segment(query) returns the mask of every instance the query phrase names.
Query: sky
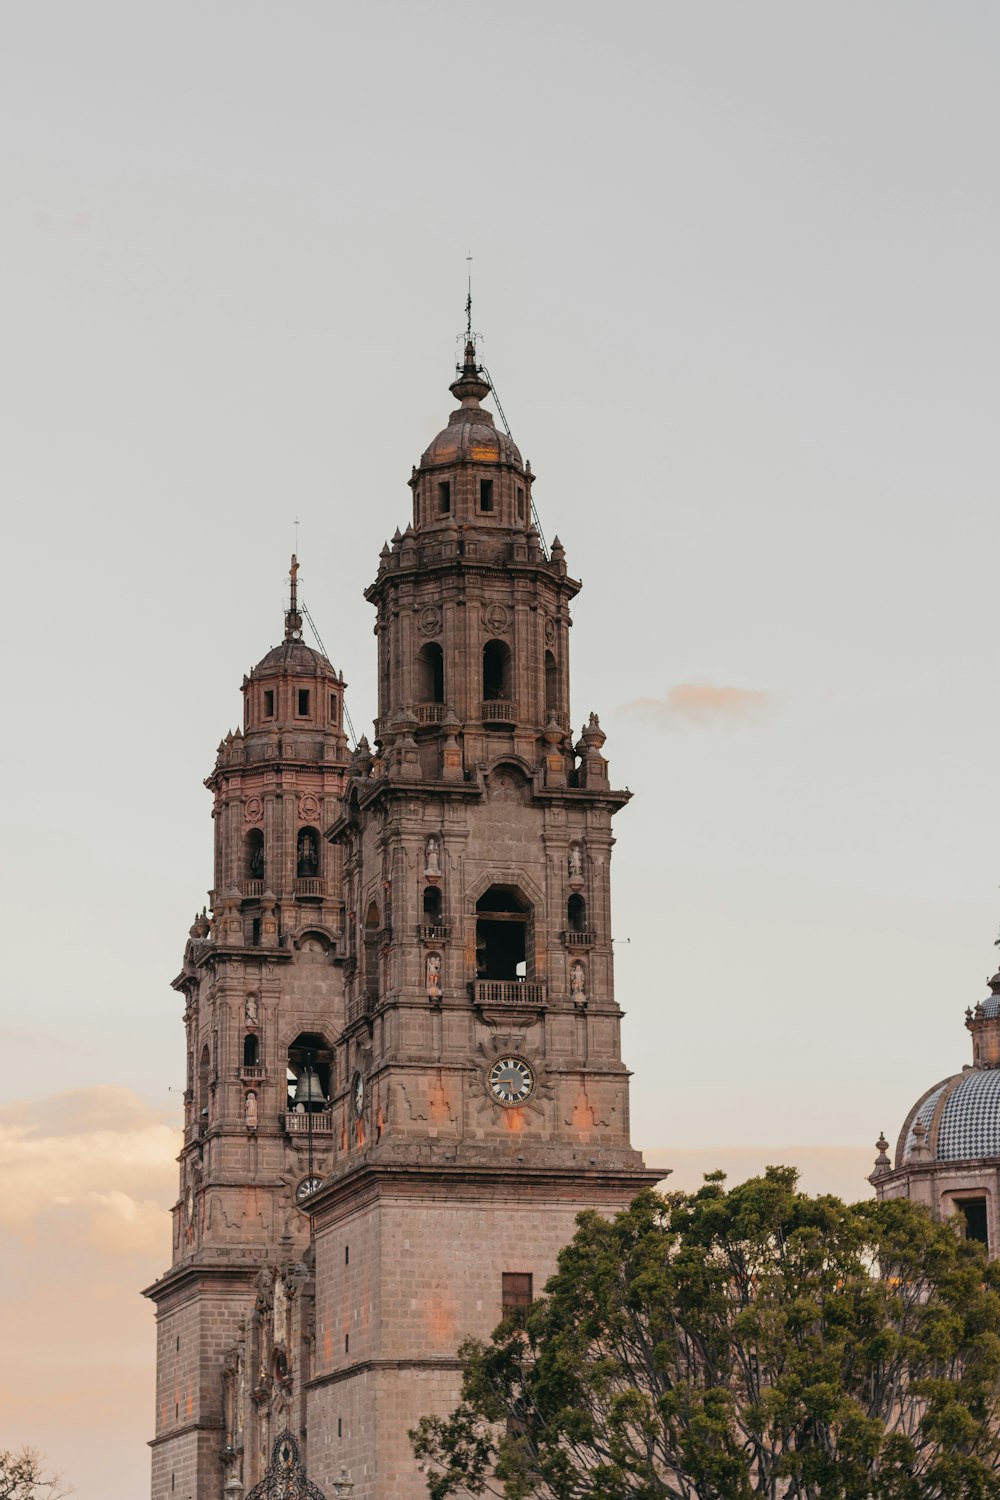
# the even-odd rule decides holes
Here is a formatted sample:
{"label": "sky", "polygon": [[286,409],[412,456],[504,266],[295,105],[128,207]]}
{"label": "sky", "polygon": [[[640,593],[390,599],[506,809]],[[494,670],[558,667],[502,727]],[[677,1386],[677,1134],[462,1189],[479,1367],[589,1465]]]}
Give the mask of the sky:
{"label": "sky", "polygon": [[808,1187],[862,1196],[879,1131],[894,1137],[913,1099],[971,1057],[962,1014],[984,994],[998,922],[995,595],[1000,210],[995,185],[999,12],[987,3],[636,3],[383,3],[6,3],[0,15],[0,372],[5,734],[0,739],[6,942],[0,1027],[0,1342],[20,1353],[0,1377],[0,1447],[35,1441],[89,1500],[131,1500],[145,1492],[152,1410],[153,1316],[136,1291],[167,1266],[183,1067],[181,1002],[168,986],[211,877],[208,775],[219,739],[239,721],[241,677],[277,640],[296,517],[303,595],[347,688],[354,726],[369,728],[376,696],[368,585],[384,538],[409,519],[409,469],[446,418],[471,253],[475,330],[517,443],[534,468],[541,523],[583,583],[572,638],[573,719],[600,713],[613,780],[636,794],[617,820],[614,884],[617,984],[633,1081],[633,1139],[684,1186],[721,1162],[735,1175],[794,1158]]}

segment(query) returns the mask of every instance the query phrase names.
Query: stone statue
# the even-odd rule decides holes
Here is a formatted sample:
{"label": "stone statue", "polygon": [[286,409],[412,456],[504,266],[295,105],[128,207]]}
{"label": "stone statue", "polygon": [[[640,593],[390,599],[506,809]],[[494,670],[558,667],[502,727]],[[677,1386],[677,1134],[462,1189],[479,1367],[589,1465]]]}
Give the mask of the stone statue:
{"label": "stone statue", "polygon": [[245,1097],[245,1122],[247,1130],[256,1130],[258,1121],[258,1107],[257,1094],[255,1090],[249,1090]]}
{"label": "stone statue", "polygon": [[440,999],[442,995],[441,980],[441,958],[439,954],[434,953],[427,956],[426,965],[427,995],[431,999]]}
{"label": "stone statue", "polygon": [[568,871],[571,879],[580,879],[583,875],[583,868],[582,853],[579,845],[574,844],[570,847],[568,855]]}
{"label": "stone statue", "polygon": [[440,852],[440,844],[436,836],[432,835],[426,840],[425,853],[425,874],[436,876],[441,875]]}
{"label": "stone statue", "polygon": [[259,1015],[258,1004],[258,998],[256,994],[251,992],[246,995],[245,1002],[245,1019],[248,1024],[254,1026],[258,1024]]}
{"label": "stone statue", "polygon": [[577,1003],[583,1003],[586,999],[585,985],[586,979],[584,965],[578,960],[572,964],[570,971],[570,992],[572,1000]]}

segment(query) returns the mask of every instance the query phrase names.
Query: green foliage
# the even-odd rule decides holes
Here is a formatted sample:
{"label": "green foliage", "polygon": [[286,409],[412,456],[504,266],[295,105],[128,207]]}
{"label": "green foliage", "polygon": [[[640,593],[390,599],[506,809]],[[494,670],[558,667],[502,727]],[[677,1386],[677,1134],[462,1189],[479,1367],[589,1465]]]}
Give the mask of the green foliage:
{"label": "green foliage", "polygon": [[34,1449],[26,1447],[16,1452],[9,1450],[0,1450],[0,1500],[58,1500],[67,1493],[59,1477],[45,1471],[42,1458]]}
{"label": "green foliage", "polygon": [[502,1323],[488,1343],[469,1341],[459,1350],[465,1366],[461,1404],[449,1417],[425,1417],[410,1435],[434,1500],[461,1493],[547,1500],[931,1500],[1000,1500],[1000,1267],[987,1262],[983,1249],[908,1200],[854,1204],[799,1193],[793,1168],[770,1167],[765,1175],[727,1191],[719,1173],[694,1194],[645,1192],[613,1220],[585,1212],[549,1284],[522,1324]]}

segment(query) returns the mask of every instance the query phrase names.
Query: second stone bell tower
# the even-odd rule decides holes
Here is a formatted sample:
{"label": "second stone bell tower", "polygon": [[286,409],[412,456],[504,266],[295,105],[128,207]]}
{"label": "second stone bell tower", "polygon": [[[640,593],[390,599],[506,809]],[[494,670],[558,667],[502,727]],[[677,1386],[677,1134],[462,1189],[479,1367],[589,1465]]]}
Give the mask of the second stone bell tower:
{"label": "second stone bell tower", "polygon": [[569,607],[578,591],[558,539],[547,556],[532,520],[532,470],[481,403],[491,392],[470,340],[452,392],[460,403],[412,473],[413,519],[385,548],[367,597],[377,612],[379,695],[374,752],[363,742],[353,761],[338,819],[325,831],[343,869],[345,1018],[331,1069],[334,1167],[309,1199],[316,1256],[316,1330],[307,1411],[310,1477],[327,1490],[346,1463],[357,1500],[422,1500],[426,1487],[411,1454],[406,1432],[425,1413],[452,1409],[460,1387],[457,1345],[468,1333],[483,1335],[542,1289],[583,1208],[616,1210],[661,1174],[648,1172],[629,1142],[628,1074],[620,1055],[620,1011],[614,992],[610,896],[611,820],[629,794],[612,789],[595,714],[574,746],[570,732]]}

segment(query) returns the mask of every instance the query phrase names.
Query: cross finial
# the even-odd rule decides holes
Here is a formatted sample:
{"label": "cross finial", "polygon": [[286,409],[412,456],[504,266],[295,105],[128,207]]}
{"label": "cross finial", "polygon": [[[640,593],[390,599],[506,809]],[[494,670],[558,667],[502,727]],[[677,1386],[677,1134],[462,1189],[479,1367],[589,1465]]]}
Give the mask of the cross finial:
{"label": "cross finial", "polygon": [[473,259],[471,250],[466,258],[469,269],[468,274],[466,309],[466,342],[472,341],[472,323],[471,316],[472,308],[471,285],[471,266]]}
{"label": "cross finial", "polygon": [[302,617],[298,610],[297,597],[297,576],[299,565],[296,554],[292,553],[289,574],[290,583],[289,606],[285,613],[285,640],[296,640],[301,638],[302,624]]}

